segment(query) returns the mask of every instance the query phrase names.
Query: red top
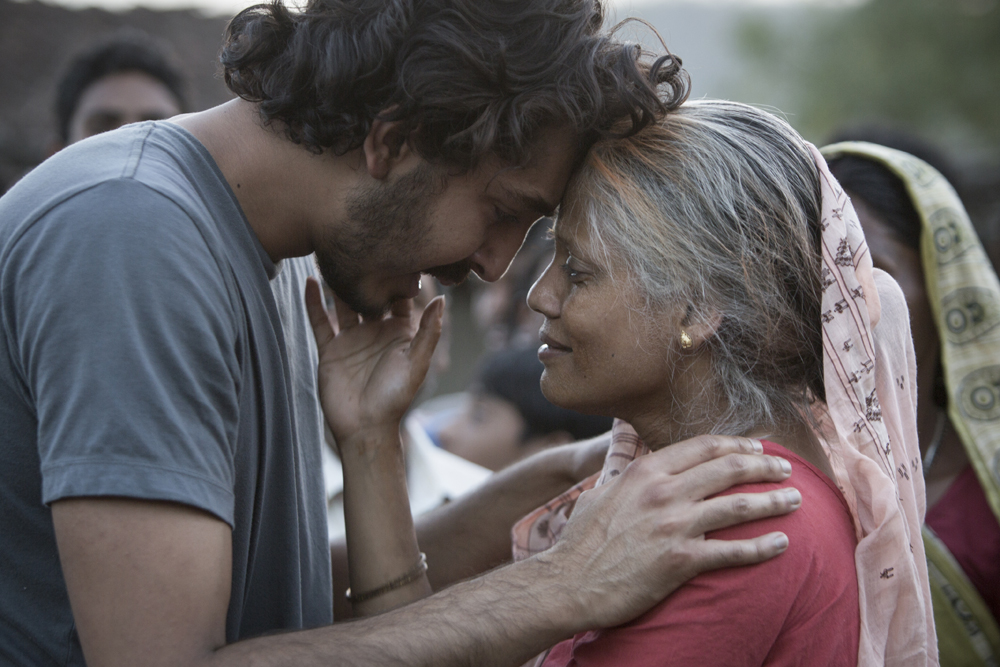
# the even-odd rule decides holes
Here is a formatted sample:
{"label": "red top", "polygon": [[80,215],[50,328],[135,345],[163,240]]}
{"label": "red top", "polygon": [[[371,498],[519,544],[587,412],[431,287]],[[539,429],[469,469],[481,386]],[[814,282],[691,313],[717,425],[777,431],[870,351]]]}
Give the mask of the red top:
{"label": "red top", "polygon": [[927,511],[925,522],[946,546],[981,596],[996,620],[1000,621],[1000,526],[990,507],[973,469],[970,464],[955,480],[936,504]]}
{"label": "red top", "polygon": [[766,519],[710,533],[708,538],[741,539],[781,530],[789,537],[790,545],[784,553],[762,564],[714,571],[697,576],[640,618],[622,626],[580,634],[555,646],[544,661],[544,667],[619,665],[638,667],[672,665],[725,666],[798,665],[853,666],[857,664],[860,620],[857,577],[854,556],[856,538],[851,516],[841,493],[821,471],[777,444],[764,441],[764,452],[789,459],[794,472],[786,482],[740,485],[721,494],[767,491],[793,485],[804,498],[801,508],[783,517]]}

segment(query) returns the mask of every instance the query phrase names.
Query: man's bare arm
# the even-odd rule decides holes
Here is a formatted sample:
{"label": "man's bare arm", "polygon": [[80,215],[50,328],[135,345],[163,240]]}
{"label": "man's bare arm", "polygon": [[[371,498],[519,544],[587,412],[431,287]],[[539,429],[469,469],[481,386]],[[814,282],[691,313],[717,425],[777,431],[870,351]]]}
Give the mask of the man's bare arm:
{"label": "man's bare arm", "polygon": [[577,631],[622,623],[643,612],[697,573],[718,567],[753,563],[779,554],[787,542],[770,535],[743,541],[704,540],[704,533],[727,525],[791,511],[799,502],[786,491],[703,499],[737,483],[786,478],[777,458],[750,454],[750,441],[734,438],[701,438],[677,444],[636,461],[612,482],[582,496],[560,542],[548,552],[376,617],[319,629],[268,636],[223,646],[231,575],[230,527],[199,510],[173,504],[119,499],[78,499],[53,502],[53,516],[64,574],[85,657],[91,667],[106,665],[318,665],[332,662],[347,665],[515,665]]}

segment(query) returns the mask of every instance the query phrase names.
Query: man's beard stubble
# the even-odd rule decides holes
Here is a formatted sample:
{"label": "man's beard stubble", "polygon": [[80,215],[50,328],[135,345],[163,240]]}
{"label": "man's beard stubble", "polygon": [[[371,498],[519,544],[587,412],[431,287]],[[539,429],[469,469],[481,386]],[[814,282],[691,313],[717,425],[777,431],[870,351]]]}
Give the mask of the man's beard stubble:
{"label": "man's beard stubble", "polygon": [[[389,297],[388,301],[378,301],[364,292],[361,283],[364,276],[377,268],[399,266],[399,258],[421,244],[430,227],[430,212],[432,205],[443,189],[443,180],[430,165],[422,165],[391,184],[379,185],[354,193],[347,202],[348,223],[341,228],[329,231],[316,252],[316,260],[325,282],[347,306],[366,318],[380,318],[385,314],[393,301],[403,296]],[[469,274],[470,262],[462,262],[426,270],[451,282],[460,282]]]}

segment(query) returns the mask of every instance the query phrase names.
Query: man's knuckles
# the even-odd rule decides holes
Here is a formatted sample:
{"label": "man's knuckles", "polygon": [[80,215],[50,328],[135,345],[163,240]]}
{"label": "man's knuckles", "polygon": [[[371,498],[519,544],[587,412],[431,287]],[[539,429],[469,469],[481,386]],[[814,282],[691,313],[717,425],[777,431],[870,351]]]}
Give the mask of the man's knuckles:
{"label": "man's knuckles", "polygon": [[734,478],[741,481],[748,478],[755,469],[759,468],[756,461],[745,455],[733,453],[725,456],[723,460],[728,471]]}
{"label": "man's knuckles", "polygon": [[734,517],[742,522],[755,517],[754,506],[746,496],[739,495],[731,497],[730,504],[730,511]]}
{"label": "man's knuckles", "polygon": [[683,495],[676,478],[668,475],[659,475],[648,479],[646,484],[639,489],[637,508],[659,510],[683,500]]}
{"label": "man's knuckles", "polygon": [[698,573],[721,568],[739,566],[761,562],[771,555],[761,540],[742,540],[738,541],[716,540],[709,540],[704,543],[704,550],[699,559],[697,569]]}

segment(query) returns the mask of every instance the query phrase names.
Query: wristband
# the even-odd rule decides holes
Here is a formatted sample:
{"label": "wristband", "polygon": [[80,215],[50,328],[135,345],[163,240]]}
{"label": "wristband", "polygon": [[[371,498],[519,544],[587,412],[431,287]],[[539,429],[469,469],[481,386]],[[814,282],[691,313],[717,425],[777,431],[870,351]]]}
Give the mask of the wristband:
{"label": "wristband", "polygon": [[367,601],[392,591],[403,587],[419,579],[428,569],[425,553],[421,552],[419,561],[415,567],[400,577],[389,582],[378,588],[362,593],[352,594],[351,589],[347,588],[346,595],[347,599],[353,603],[359,603]]}

